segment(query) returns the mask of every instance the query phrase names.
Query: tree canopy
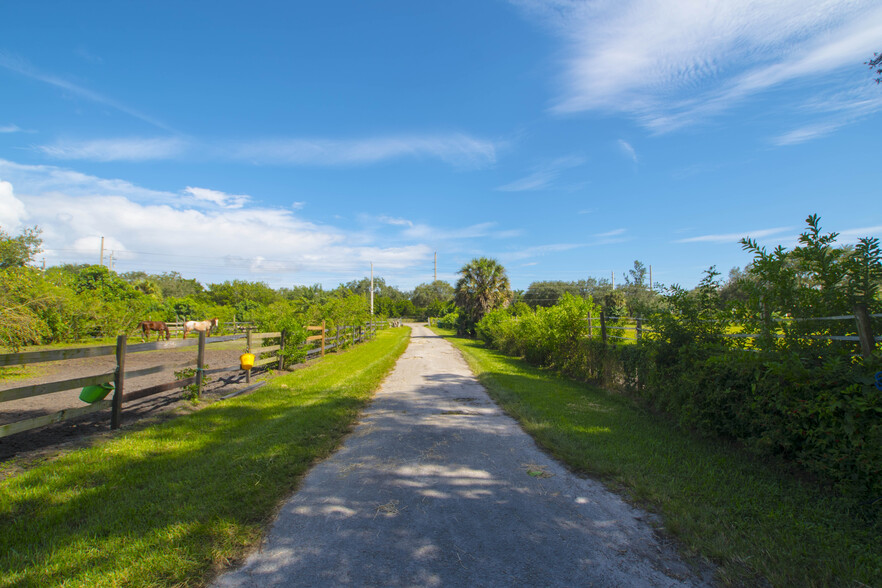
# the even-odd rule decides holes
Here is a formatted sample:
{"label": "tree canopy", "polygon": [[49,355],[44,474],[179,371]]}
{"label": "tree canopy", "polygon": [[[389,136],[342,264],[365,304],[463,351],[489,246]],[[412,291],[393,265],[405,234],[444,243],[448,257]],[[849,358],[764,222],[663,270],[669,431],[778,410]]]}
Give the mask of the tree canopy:
{"label": "tree canopy", "polygon": [[0,268],[22,267],[31,262],[36,254],[41,250],[42,240],[40,237],[41,230],[36,226],[32,228],[27,228],[15,238],[1,228],[0,229]]}
{"label": "tree canopy", "polygon": [[474,259],[459,270],[460,277],[455,285],[455,298],[457,306],[461,309],[462,322],[458,326],[458,330],[462,333],[474,334],[474,327],[486,313],[496,308],[507,306],[511,294],[510,287],[510,282],[505,269],[499,262],[494,259],[482,257]]}

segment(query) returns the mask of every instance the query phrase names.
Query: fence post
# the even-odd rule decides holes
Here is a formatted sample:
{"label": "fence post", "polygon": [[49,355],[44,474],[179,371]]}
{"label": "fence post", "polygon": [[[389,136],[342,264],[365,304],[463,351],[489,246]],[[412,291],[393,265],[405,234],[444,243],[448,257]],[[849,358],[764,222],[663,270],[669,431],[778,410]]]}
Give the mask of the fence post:
{"label": "fence post", "polygon": [[875,348],[875,338],[872,329],[871,322],[866,305],[857,303],[854,307],[854,312],[857,325],[858,335],[860,342],[862,354],[864,358],[869,358]]}
{"label": "fence post", "polygon": [[284,356],[286,336],[286,330],[282,329],[280,336],[280,348],[278,352],[279,356],[279,369],[280,371],[284,369]]}
{"label": "fence post", "polygon": [[605,312],[601,311],[600,315],[601,337],[604,344],[608,343],[607,342],[607,332],[606,327]]}
{"label": "fence post", "polygon": [[116,351],[117,366],[114,377],[114,394],[112,402],[111,429],[118,429],[121,425],[121,419],[122,399],[124,391],[124,379],[127,336],[123,334],[118,336],[117,340]]}
{"label": "fence post", "polygon": [[642,337],[642,326],[641,319],[640,317],[636,317],[636,339],[639,341]]}
{"label": "fence post", "polygon": [[197,397],[198,399],[201,395],[204,377],[204,361],[205,351],[206,331],[200,331],[199,334],[197,361],[196,372]]}
{"label": "fence post", "polygon": [[321,356],[324,357],[325,353],[326,325],[326,321],[324,320],[322,321],[321,338]]}
{"label": "fence post", "polygon": [[[252,345],[252,330],[249,325],[246,329],[246,348],[245,353],[251,353]],[[246,370],[246,383],[251,383],[251,370]]]}
{"label": "fence post", "polygon": [[593,322],[591,312],[589,309],[588,314],[588,331],[589,339],[593,338]]}

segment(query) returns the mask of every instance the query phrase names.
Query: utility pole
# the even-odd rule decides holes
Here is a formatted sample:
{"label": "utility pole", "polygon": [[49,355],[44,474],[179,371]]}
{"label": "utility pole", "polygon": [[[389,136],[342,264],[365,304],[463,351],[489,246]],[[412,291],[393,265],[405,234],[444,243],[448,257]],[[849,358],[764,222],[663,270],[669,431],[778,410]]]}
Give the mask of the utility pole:
{"label": "utility pole", "polygon": [[109,256],[109,266],[108,268],[111,272],[113,269],[113,256],[114,252],[115,251],[111,250]]}
{"label": "utility pole", "polygon": [[370,265],[371,267],[371,273],[370,296],[370,305],[371,315],[373,318],[374,312],[374,287],[373,270],[373,266],[372,261]]}
{"label": "utility pole", "polygon": [[42,258],[42,270],[44,273],[46,269],[46,265],[45,258],[46,257]]}
{"label": "utility pole", "polygon": [[104,257],[104,236],[101,237],[100,254],[100,258],[99,265],[103,266],[104,262],[103,263]]}
{"label": "utility pole", "polygon": [[437,252],[435,252],[434,255],[434,280],[432,281],[437,281]]}
{"label": "utility pole", "polygon": [[649,268],[649,286],[650,292],[653,292],[653,287],[652,270],[652,266],[650,263]]}
{"label": "utility pole", "polygon": [[614,271],[615,270],[611,271],[611,280],[613,291],[615,288],[615,282]]}

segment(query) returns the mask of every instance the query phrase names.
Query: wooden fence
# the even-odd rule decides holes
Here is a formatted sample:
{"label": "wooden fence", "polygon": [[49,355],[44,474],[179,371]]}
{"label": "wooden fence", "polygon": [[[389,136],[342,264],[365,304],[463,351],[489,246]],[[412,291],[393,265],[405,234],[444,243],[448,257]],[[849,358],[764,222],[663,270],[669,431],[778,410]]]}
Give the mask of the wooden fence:
{"label": "wooden fence", "polygon": [[[819,321],[832,321],[855,320],[855,335],[808,335],[804,337],[816,340],[827,340],[857,343],[860,347],[862,356],[867,357],[874,351],[876,344],[882,340],[882,336],[874,336],[871,319],[882,318],[882,314],[868,314],[865,308],[857,307],[854,314],[828,317],[788,318],[774,318],[773,322],[784,323]],[[647,324],[646,319],[639,317],[629,317],[607,316],[602,312],[597,318],[590,315],[586,318],[588,322],[589,339],[598,336],[606,343],[610,339],[633,341],[640,340],[644,335],[656,332]],[[732,338],[750,338],[757,339],[762,337],[783,338],[788,336],[780,333],[728,333],[721,336]],[[617,335],[610,334],[609,330],[622,333]],[[633,332],[633,336],[629,336],[627,332]]]}
{"label": "wooden fence", "polygon": [[[114,371],[90,376],[0,390],[0,403],[112,382],[114,386],[112,399],[96,401],[86,406],[66,409],[49,414],[11,423],[0,425],[0,438],[17,433],[111,408],[111,428],[120,428],[124,403],[195,384],[197,397],[201,392],[206,376],[241,370],[240,365],[205,369],[205,345],[237,340],[245,340],[245,352],[256,354],[254,368],[279,363],[279,369],[284,369],[285,332],[254,333],[248,326],[244,334],[209,337],[203,332],[195,339],[160,341],[150,343],[128,344],[127,335],[120,335],[114,345],[19,353],[0,355],[0,367],[25,365],[115,355],[117,365]],[[126,371],[126,358],[128,354],[197,346],[197,353],[194,376],[132,391],[126,391],[126,380],[137,377],[161,372],[174,366],[160,365],[133,371]],[[308,331],[320,333],[307,338],[307,358],[350,343],[354,344],[374,337],[377,327],[383,328],[388,324],[384,321],[336,328],[334,338],[328,338],[324,322],[319,326],[308,326]],[[279,345],[262,345],[266,339],[279,339]],[[250,371],[246,371],[246,383],[250,383]],[[239,391],[225,398],[244,392]]]}

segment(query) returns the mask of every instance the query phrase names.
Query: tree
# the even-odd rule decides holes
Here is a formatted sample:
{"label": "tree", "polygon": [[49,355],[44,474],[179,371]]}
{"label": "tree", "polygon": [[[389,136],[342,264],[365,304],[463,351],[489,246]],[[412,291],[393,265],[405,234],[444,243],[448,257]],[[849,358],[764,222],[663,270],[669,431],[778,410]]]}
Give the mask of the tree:
{"label": "tree", "polygon": [[416,307],[423,308],[427,308],[438,302],[443,303],[447,302],[453,299],[454,295],[454,288],[447,282],[441,280],[437,280],[430,283],[424,283],[415,287],[412,295],[411,300]]}
{"label": "tree", "polygon": [[882,83],[882,54],[878,54],[874,52],[874,57],[866,62],[864,63],[879,76],[874,79],[877,84]]}
{"label": "tree", "polygon": [[641,261],[635,259],[633,268],[629,270],[628,274],[624,275],[624,285],[623,289],[626,297],[626,303],[630,316],[641,316],[647,314],[652,308],[656,298],[647,279],[648,275],[647,268]]}
{"label": "tree", "polygon": [[209,284],[209,291],[203,295],[216,305],[234,306],[242,303],[267,305],[278,300],[282,297],[264,282],[250,282],[242,280],[234,280],[216,284]]}
{"label": "tree", "polygon": [[41,250],[42,240],[39,236],[41,231],[36,225],[32,228],[27,228],[19,235],[14,237],[0,228],[0,269],[15,267],[22,267],[32,261],[34,256]]}
{"label": "tree", "polygon": [[455,286],[455,298],[457,306],[461,309],[461,321],[457,328],[459,334],[474,334],[474,327],[486,313],[494,309],[507,306],[511,294],[509,279],[503,266],[493,259],[483,257],[474,259],[459,270],[460,277]]}

